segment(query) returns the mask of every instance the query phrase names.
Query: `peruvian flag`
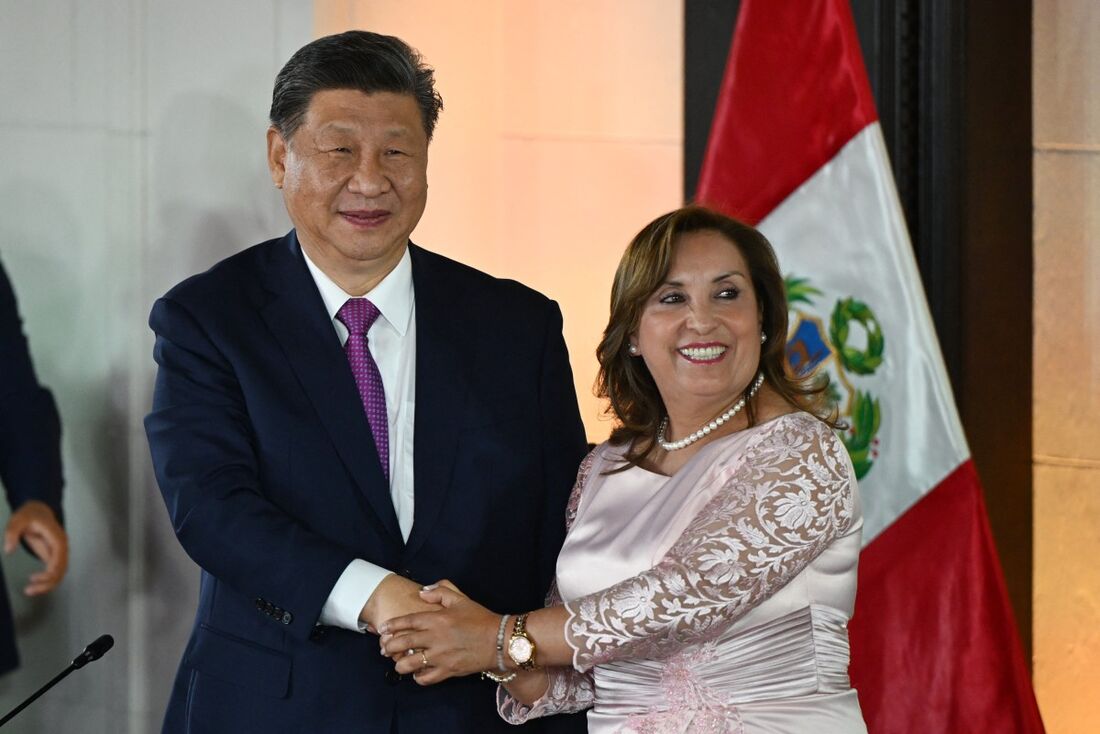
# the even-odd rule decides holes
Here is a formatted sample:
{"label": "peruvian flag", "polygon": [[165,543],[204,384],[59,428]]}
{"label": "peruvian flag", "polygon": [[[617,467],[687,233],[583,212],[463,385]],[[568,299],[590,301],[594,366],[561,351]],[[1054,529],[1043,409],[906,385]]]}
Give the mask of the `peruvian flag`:
{"label": "peruvian flag", "polygon": [[909,241],[847,0],[743,0],[698,187],[699,201],[759,226],[775,246],[786,278],[791,309],[790,360],[795,369],[827,369],[834,395],[850,428],[843,435],[859,477],[865,520],[856,609],[851,628],[851,674],[871,733],[1043,732],[986,516],[981,490],[955,407]]}

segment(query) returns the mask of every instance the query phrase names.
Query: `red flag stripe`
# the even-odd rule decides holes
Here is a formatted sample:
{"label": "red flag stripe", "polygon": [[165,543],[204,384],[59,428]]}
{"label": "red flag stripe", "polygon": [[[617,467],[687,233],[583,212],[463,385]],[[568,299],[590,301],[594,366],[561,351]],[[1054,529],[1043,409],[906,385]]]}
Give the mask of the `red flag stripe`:
{"label": "red flag stripe", "polygon": [[864,549],[860,558],[856,611],[850,626],[852,656],[850,674],[871,732],[949,732],[980,731],[1004,733],[1043,732],[1042,724],[993,543],[979,480],[971,461],[966,461]]}
{"label": "red flag stripe", "polygon": [[726,68],[697,191],[697,200],[755,224],[836,154],[856,133],[878,118],[848,2],[800,2],[796,1],[743,2]]}

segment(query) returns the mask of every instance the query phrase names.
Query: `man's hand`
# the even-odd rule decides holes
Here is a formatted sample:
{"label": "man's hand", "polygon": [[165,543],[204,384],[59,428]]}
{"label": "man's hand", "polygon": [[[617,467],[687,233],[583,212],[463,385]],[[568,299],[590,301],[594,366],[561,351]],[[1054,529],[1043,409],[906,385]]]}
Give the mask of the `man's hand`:
{"label": "man's hand", "polygon": [[30,500],[22,504],[11,516],[4,533],[4,552],[11,555],[20,541],[24,542],[45,565],[45,569],[31,575],[23,593],[28,596],[38,596],[49,592],[59,584],[66,573],[68,561],[68,537],[51,508],[40,500]]}
{"label": "man's hand", "polygon": [[393,618],[413,613],[440,610],[442,605],[426,602],[420,595],[421,585],[396,574],[391,574],[383,579],[364,606],[360,614],[360,620],[369,626],[370,631],[375,632],[383,622]]}
{"label": "man's hand", "polygon": [[419,685],[431,685],[452,677],[462,676],[496,668],[496,638],[501,617],[469,599],[448,581],[441,581],[420,593],[426,601],[439,602],[444,610],[427,614],[412,614],[386,621],[381,628],[381,652],[396,661],[395,670],[401,674],[412,674]]}

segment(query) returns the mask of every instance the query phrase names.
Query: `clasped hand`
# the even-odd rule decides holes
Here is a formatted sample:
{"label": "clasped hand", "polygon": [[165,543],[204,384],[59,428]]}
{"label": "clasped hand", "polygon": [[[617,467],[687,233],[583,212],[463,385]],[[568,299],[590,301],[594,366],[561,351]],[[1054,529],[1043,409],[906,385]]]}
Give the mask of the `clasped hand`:
{"label": "clasped hand", "polygon": [[448,679],[497,668],[496,639],[500,616],[471,600],[448,581],[444,580],[422,589],[420,596],[425,602],[443,605],[443,610],[404,615],[384,622],[379,628],[381,652],[395,661],[395,670],[402,674],[412,674],[417,684],[430,685]]}

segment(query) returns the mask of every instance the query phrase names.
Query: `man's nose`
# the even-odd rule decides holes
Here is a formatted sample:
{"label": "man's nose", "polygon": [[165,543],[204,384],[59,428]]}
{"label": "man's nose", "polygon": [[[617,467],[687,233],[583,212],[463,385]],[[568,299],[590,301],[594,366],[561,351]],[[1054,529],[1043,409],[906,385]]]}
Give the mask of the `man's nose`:
{"label": "man's nose", "polygon": [[348,184],[349,191],[369,197],[375,197],[387,191],[390,187],[390,182],[383,167],[379,161],[370,157],[366,157],[358,165]]}

